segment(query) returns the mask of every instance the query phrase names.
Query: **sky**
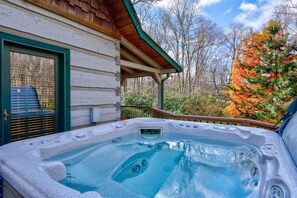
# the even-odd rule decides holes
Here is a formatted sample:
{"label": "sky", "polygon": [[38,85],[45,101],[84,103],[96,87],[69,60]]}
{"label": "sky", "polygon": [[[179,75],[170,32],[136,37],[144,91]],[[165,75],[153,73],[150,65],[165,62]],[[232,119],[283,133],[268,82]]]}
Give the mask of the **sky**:
{"label": "sky", "polygon": [[[263,25],[273,17],[274,7],[281,4],[283,0],[200,0],[200,4],[205,7],[204,11],[204,15],[210,19],[215,22],[220,26],[227,29],[229,23],[236,22],[242,23],[245,25],[253,28],[257,30],[261,29]],[[166,6],[171,0],[162,0],[159,4],[159,6]]]}

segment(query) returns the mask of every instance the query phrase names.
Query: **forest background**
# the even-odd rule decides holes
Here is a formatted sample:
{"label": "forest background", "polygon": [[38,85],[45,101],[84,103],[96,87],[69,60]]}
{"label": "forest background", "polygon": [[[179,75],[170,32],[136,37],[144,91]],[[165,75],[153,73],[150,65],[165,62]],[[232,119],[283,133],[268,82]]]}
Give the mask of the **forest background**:
{"label": "forest background", "polygon": [[[252,29],[240,23],[232,23],[226,28],[219,27],[215,22],[207,18],[203,13],[204,6],[199,6],[199,1],[191,0],[174,0],[164,9],[154,5],[162,0],[132,0],[143,28],[160,46],[182,66],[184,70],[182,73],[174,74],[172,79],[165,82],[165,95],[164,110],[180,114],[231,117],[240,117],[272,122],[279,120],[290,102],[297,96],[297,65],[296,61],[297,21],[297,3],[292,0],[282,0],[283,2],[272,10],[273,18],[259,30]],[[157,84],[149,77],[126,80],[122,87],[122,105],[157,106]]]}

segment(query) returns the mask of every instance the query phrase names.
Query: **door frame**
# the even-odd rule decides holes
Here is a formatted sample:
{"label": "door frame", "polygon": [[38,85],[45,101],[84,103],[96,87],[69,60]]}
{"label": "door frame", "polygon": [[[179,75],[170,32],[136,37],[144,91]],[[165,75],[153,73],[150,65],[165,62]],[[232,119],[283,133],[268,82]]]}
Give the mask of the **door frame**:
{"label": "door frame", "polygon": [[[9,50],[5,49],[8,46],[16,46],[22,49],[28,49],[28,51],[40,51],[44,53],[54,54],[58,56],[59,61],[58,61],[57,65],[59,72],[57,75],[59,75],[58,81],[56,87],[59,87],[56,98],[58,98],[60,107],[57,112],[60,126],[57,126],[57,132],[61,132],[65,131],[70,130],[70,89],[70,50],[65,48],[29,39],[5,33],[0,32],[0,87],[0,125],[1,123],[0,132],[0,145],[10,142],[10,130],[8,124],[4,124],[3,116],[5,107],[10,107],[10,94],[8,97],[4,94],[10,93],[10,81],[7,87],[7,78],[10,79],[10,77],[4,77],[5,75],[10,74],[10,67],[6,65],[8,65],[10,61]],[[9,108],[8,114],[11,113]],[[11,121],[8,119],[8,123]]]}

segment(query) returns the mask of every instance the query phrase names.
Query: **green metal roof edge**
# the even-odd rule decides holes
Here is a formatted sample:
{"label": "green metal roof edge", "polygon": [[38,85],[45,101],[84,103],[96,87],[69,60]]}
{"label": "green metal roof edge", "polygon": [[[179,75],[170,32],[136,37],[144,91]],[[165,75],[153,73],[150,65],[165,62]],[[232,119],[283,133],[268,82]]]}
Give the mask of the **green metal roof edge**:
{"label": "green metal roof edge", "polygon": [[173,66],[177,71],[177,72],[181,72],[183,71],[182,67],[167,54],[151,37],[145,33],[141,27],[137,17],[136,13],[132,4],[130,0],[122,0],[125,6],[126,10],[127,10],[135,28],[137,32],[141,39],[147,43],[150,46],[159,54]]}

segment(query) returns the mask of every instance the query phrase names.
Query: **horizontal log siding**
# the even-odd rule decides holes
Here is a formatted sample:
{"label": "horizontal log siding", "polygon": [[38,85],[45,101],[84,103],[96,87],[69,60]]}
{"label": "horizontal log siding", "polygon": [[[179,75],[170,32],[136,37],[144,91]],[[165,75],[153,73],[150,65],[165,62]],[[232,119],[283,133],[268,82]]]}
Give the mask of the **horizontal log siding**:
{"label": "horizontal log siding", "polygon": [[120,97],[115,94],[116,87],[120,86],[120,81],[116,81],[116,72],[120,72],[120,67],[116,66],[115,59],[120,53],[115,47],[116,39],[95,31],[43,9],[24,2],[19,0],[0,1],[0,31],[47,43],[71,49],[71,124],[73,128],[78,128],[91,125],[90,120],[90,107],[101,107],[100,123],[110,122],[118,119],[120,112],[116,111],[115,104],[120,101]]}
{"label": "horizontal log siding", "polygon": [[[83,109],[81,110],[72,110],[71,117],[71,118],[73,122],[72,127],[76,127],[88,125],[90,124],[90,113],[89,109]],[[113,121],[117,119],[118,115],[116,112],[115,106],[110,108],[101,108],[100,113],[100,118],[101,122],[104,122]]]}

